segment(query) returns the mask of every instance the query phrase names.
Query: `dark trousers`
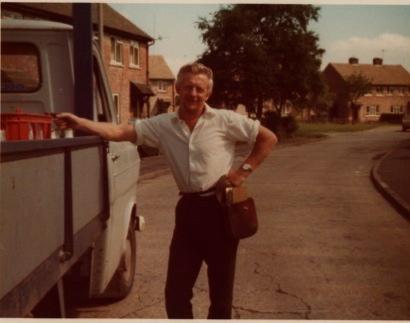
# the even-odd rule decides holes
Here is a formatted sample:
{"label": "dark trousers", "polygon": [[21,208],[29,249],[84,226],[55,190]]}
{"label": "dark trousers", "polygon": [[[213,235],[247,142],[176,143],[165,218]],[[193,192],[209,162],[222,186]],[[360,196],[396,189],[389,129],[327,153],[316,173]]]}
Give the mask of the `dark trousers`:
{"label": "dark trousers", "polygon": [[234,240],[226,235],[224,229],[224,222],[222,210],[214,195],[209,197],[182,197],[179,201],[176,208],[176,223],[170,249],[167,280],[165,293],[166,299],[166,309],[169,318],[189,319],[193,317],[191,300],[193,296],[192,290],[204,260],[207,265],[210,301],[211,303],[208,314],[208,319],[231,319],[235,265],[238,240]]}

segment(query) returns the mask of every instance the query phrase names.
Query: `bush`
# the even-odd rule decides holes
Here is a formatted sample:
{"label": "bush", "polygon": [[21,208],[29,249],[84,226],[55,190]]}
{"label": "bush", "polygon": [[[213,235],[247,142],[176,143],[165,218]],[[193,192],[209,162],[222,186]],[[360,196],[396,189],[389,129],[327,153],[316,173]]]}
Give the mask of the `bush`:
{"label": "bush", "polygon": [[262,122],[263,125],[272,131],[280,138],[286,137],[290,137],[294,135],[298,128],[298,124],[296,120],[293,116],[289,116],[281,117],[277,112],[271,111],[267,111],[264,115]]}
{"label": "bush", "polygon": [[288,115],[290,116],[288,116],[281,118],[281,126],[282,130],[286,133],[287,136],[291,136],[296,132],[298,128],[298,124],[294,116]]}
{"label": "bush", "polygon": [[384,113],[383,113],[380,116],[379,122],[383,122],[396,124],[400,124],[402,122],[403,114]]}
{"label": "bush", "polygon": [[280,124],[281,120],[280,121],[281,118],[279,114],[273,111],[269,111],[265,112],[262,120],[262,124],[266,127],[272,131],[276,134],[278,134]]}

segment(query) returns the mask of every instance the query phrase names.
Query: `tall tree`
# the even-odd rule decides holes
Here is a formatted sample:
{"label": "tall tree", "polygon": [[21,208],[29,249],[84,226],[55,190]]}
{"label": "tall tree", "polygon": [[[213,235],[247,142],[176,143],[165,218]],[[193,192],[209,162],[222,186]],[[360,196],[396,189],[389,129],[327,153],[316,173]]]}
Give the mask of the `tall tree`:
{"label": "tall tree", "polygon": [[211,19],[201,18],[197,26],[202,32],[202,40],[208,47],[199,60],[212,67],[215,73],[215,79],[216,87],[211,101],[217,104],[224,104],[231,108],[239,103],[244,103],[250,112],[255,110],[261,118],[263,102],[268,99],[272,99],[279,113],[287,101],[303,100],[309,92],[313,91],[320,80],[319,69],[324,50],[319,48],[317,35],[308,29],[309,21],[317,21],[319,14],[319,8],[309,5],[277,5],[255,4],[238,4],[225,7],[214,13]]}

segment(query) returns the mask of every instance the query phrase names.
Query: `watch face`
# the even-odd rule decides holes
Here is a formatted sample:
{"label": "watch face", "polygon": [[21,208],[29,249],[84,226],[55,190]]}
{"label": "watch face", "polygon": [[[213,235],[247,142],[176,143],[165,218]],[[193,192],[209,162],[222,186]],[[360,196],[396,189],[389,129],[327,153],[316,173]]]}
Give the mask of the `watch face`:
{"label": "watch face", "polygon": [[243,164],[241,168],[242,168],[242,170],[250,172],[252,171],[252,166],[249,164]]}

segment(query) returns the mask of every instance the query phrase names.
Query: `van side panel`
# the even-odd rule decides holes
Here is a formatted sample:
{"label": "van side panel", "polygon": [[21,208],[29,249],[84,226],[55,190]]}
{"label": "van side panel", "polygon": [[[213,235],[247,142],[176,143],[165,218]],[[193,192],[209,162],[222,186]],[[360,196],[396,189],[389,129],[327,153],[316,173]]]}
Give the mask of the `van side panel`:
{"label": "van side panel", "polygon": [[64,181],[64,156],[62,152],[50,155],[30,158],[1,163],[1,192],[0,225],[0,299],[13,287],[17,285],[64,242]]}
{"label": "van side panel", "polygon": [[95,217],[104,212],[103,193],[104,184],[103,179],[103,168],[102,161],[105,156],[103,156],[102,146],[98,147],[93,147],[72,152],[71,156],[72,164],[72,171],[73,201],[73,223],[74,233],[84,226]]}
{"label": "van side panel", "polygon": [[1,142],[2,153],[0,169],[1,173],[0,250],[0,312],[2,317],[21,317],[27,314],[47,292],[80,258],[106,230],[106,218],[109,211],[106,157],[106,146],[98,137],[84,137],[80,138],[31,141]]}

